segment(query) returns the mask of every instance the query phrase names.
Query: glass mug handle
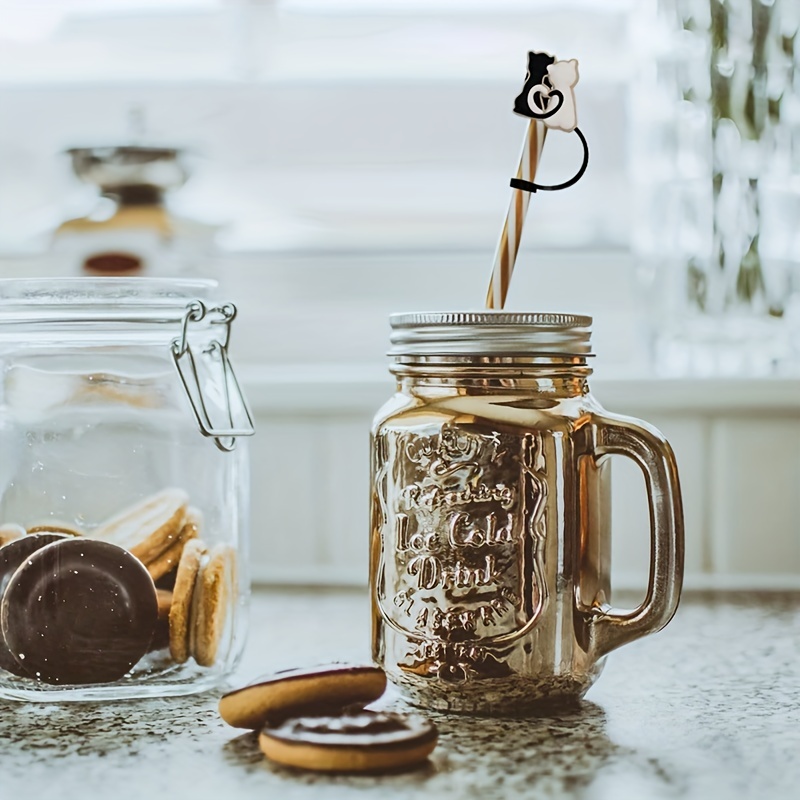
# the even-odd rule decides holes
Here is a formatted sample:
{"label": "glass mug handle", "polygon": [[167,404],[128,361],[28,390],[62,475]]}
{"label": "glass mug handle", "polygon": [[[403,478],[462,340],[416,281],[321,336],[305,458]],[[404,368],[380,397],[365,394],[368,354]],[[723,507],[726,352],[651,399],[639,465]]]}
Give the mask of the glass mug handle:
{"label": "glass mug handle", "polygon": [[675,457],[669,444],[655,428],[639,420],[620,416],[594,416],[585,430],[591,440],[584,454],[597,460],[609,455],[623,455],[635,461],[643,472],[647,491],[650,517],[651,561],[649,584],[644,602],[634,611],[621,612],[607,606],[593,607],[588,612],[590,651],[596,659],[637,638],[660,630],[671,620],[677,608],[683,580],[684,546],[684,523],[680,488]]}

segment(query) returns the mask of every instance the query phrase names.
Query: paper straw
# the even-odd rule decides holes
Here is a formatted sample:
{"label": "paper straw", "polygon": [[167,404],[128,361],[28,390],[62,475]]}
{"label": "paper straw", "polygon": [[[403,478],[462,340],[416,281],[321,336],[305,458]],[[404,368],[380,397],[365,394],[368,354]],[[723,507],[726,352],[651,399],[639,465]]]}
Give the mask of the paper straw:
{"label": "paper straw", "polygon": [[[500,309],[504,307],[520,243],[522,229],[530,200],[531,192],[513,189],[511,200],[495,255],[486,301],[486,309]],[[545,140],[547,129],[542,121],[531,119],[527,131],[516,177],[528,181],[534,181]]]}

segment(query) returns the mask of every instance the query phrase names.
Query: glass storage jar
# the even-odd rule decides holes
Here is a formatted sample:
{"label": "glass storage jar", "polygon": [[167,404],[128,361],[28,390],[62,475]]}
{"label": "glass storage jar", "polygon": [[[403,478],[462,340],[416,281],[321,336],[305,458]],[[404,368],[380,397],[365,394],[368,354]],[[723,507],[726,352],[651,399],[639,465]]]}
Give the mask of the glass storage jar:
{"label": "glass storage jar", "polygon": [[[371,579],[374,658],[415,704],[458,712],[500,714],[523,712],[544,701],[575,700],[583,695],[598,677],[608,651],[668,624],[677,607],[683,571],[683,519],[676,463],[671,448],[658,431],[641,421],[610,414],[594,399],[588,386],[591,318],[573,315],[493,312],[398,314],[392,317],[393,370],[399,390],[377,414],[372,433]],[[645,473],[651,521],[651,564],[649,589],[643,605],[629,613],[611,608],[609,454],[630,456]]]}
{"label": "glass storage jar", "polygon": [[239,437],[253,433],[250,415],[226,353],[236,307],[214,300],[216,284],[210,281],[105,278],[50,280],[0,280],[0,697],[29,700],[94,699],[188,694],[214,687],[236,664],[244,643],[248,577],[246,572],[249,483],[247,448]]}

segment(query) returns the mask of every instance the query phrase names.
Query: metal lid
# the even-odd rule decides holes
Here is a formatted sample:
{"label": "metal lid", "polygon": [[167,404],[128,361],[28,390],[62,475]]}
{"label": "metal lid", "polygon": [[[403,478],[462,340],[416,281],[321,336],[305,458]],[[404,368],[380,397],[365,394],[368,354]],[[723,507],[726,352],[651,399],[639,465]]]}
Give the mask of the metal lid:
{"label": "metal lid", "polygon": [[99,187],[104,192],[113,193],[122,188],[149,187],[163,193],[180,187],[187,181],[189,174],[183,159],[184,152],[180,148],[133,145],[112,145],[103,147],[76,147],[66,151],[71,158],[73,170],[78,178]]}
{"label": "metal lid", "polygon": [[430,312],[394,314],[390,316],[392,346],[389,356],[467,354],[480,355],[522,354],[531,355],[591,356],[590,342],[592,317],[570,314],[492,311],[472,312]]}

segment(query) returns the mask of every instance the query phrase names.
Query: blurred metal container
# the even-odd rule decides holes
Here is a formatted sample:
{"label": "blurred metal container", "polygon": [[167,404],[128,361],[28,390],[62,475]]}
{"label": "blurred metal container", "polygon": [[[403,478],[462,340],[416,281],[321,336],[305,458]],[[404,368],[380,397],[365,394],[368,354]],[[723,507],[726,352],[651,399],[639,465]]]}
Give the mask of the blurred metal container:
{"label": "blurred metal container", "polygon": [[65,258],[65,274],[117,275],[188,276],[214,277],[215,246],[214,239],[218,226],[177,216],[167,206],[167,194],[182,187],[190,176],[183,149],[173,147],[131,145],[112,145],[96,147],[78,147],[67,150],[75,174],[81,181],[97,187],[100,199],[95,209],[86,216],[66,221],[55,231],[53,253]]}
{"label": "blurred metal container", "polygon": [[99,187],[104,195],[124,194],[132,188],[150,188],[160,196],[169,191],[177,189],[184,185],[189,176],[185,163],[183,151],[177,148],[141,146],[128,146],[90,147],[72,148],[66,151],[71,158],[73,169],[77,177],[85,182]]}

